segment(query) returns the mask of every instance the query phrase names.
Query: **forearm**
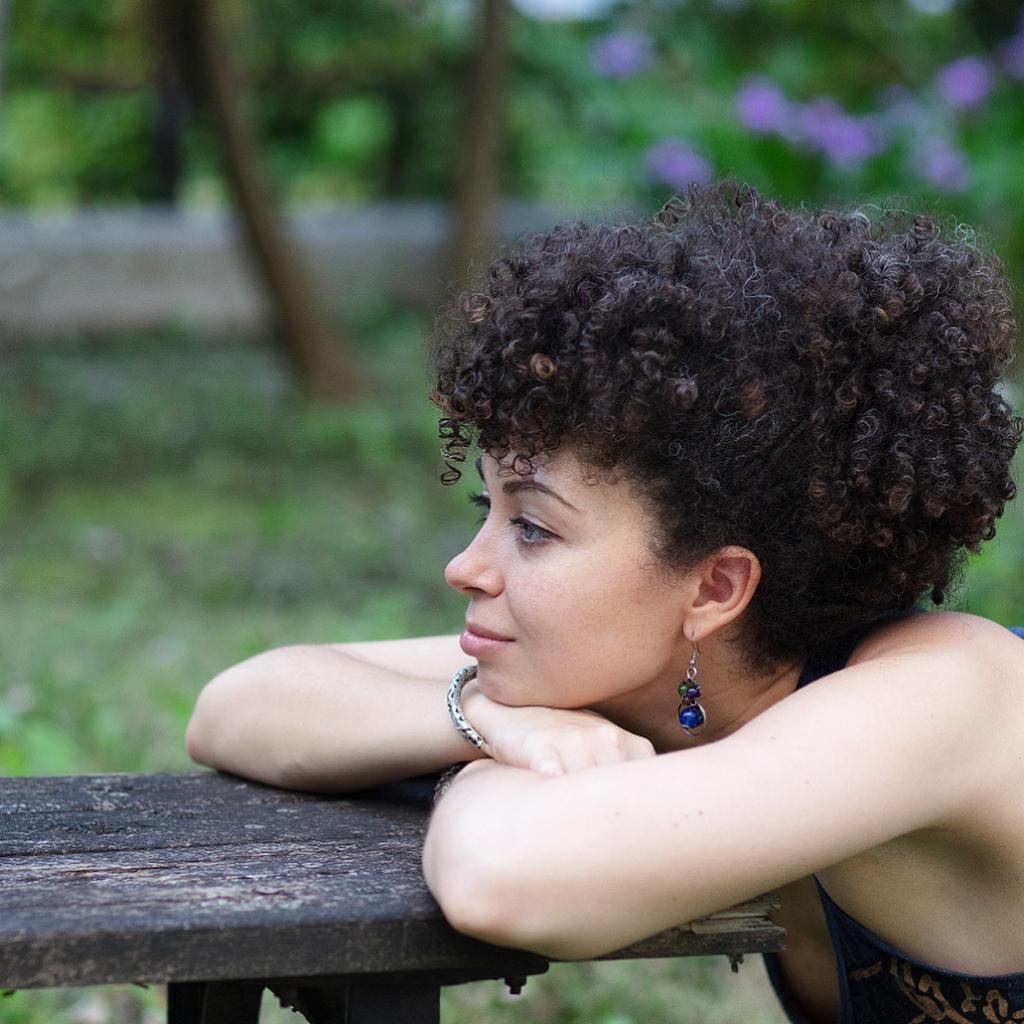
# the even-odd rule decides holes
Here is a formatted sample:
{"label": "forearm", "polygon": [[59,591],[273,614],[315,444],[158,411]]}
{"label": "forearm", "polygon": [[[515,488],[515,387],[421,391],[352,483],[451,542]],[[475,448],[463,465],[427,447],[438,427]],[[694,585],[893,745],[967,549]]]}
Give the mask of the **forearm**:
{"label": "forearm", "polygon": [[497,883],[514,875],[521,852],[512,845],[528,829],[529,801],[536,788],[552,781],[550,776],[489,760],[463,768],[433,812],[424,843],[422,863],[426,883],[452,926],[458,931],[500,946],[536,949],[518,928],[518,917],[505,902],[512,887]]}
{"label": "forearm", "polygon": [[190,756],[200,763],[274,785],[310,791],[348,791],[440,769],[457,761],[480,758],[480,752],[459,735],[452,724],[445,703],[442,681],[420,678],[376,666],[327,646],[305,645],[274,649],[221,672],[201,691],[185,738]]}
{"label": "forearm", "polygon": [[531,837],[538,824],[533,815],[542,787],[564,783],[573,776],[554,777],[489,761],[465,768],[436,807],[423,846],[423,872],[429,888],[453,928],[476,939],[502,947],[526,950],[551,959],[574,959],[588,954],[577,949],[578,934],[566,942],[560,934],[552,935],[548,926],[548,914],[534,892],[524,891],[517,880],[535,873],[527,862],[533,855]]}
{"label": "forearm", "polygon": [[[426,883],[452,926],[458,931],[495,945],[527,950],[552,959],[569,960],[604,955],[658,929],[656,912],[646,911],[636,919],[629,910],[638,901],[627,869],[632,852],[618,856],[610,873],[603,850],[616,844],[615,834],[601,818],[604,806],[600,793],[614,775],[639,769],[650,760],[550,776],[489,761],[469,766],[460,773],[434,811],[424,844],[423,867]],[[662,909],[673,900],[660,899]]]}

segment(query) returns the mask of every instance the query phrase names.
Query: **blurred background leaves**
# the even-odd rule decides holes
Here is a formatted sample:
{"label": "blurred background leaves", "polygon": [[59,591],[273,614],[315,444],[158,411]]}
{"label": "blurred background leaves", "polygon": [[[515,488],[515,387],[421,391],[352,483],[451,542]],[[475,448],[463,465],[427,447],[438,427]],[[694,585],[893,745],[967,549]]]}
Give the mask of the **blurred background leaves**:
{"label": "blurred background leaves", "polygon": [[[648,217],[687,183],[732,174],[789,203],[884,205],[889,199],[977,229],[1003,260],[1019,296],[1024,267],[1024,26],[1021,4],[987,0],[872,0],[848,5],[795,0],[345,0],[0,0],[0,438],[0,772],[14,774],[190,769],[181,737],[199,687],[223,667],[271,646],[457,632],[466,602],[443,584],[441,569],[469,538],[476,517],[465,501],[470,482],[443,489],[426,345],[433,315],[503,239],[554,217]],[[24,253],[2,247],[26,223],[72,247],[88,228],[84,213],[137,211],[143,234],[156,208],[189,230],[205,215],[243,223],[268,212],[272,221],[255,287],[252,316],[233,329],[205,319],[198,296],[183,319],[155,312],[132,328],[70,320],[41,332],[4,315],[27,272]],[[780,1020],[755,962],[733,975],[697,960],[667,965],[566,965],[509,998],[498,985],[461,987],[446,994],[446,1019],[579,1021]],[[330,211],[393,208],[412,225],[417,204],[439,212],[440,242],[421,263],[430,299],[413,301],[384,275],[334,294],[296,257],[302,216],[331,231]],[[1011,624],[1024,623],[1024,522],[1015,502],[971,567],[954,605]],[[0,1002],[0,1023],[160,1020],[160,991],[18,993]],[[235,76],[231,95],[258,186],[256,205],[245,206],[209,75],[230,66]],[[275,245],[318,315],[289,322],[272,270]],[[175,285],[162,263],[128,256],[135,283]],[[200,54],[199,16],[215,18],[217,60]],[[295,358],[291,334],[305,332],[327,361]],[[317,387],[316,375],[351,371],[351,391]],[[109,281],[112,309],[131,285]],[[1018,370],[1007,391],[1022,409]],[[63,285],[40,256],[49,288]],[[370,264],[369,244],[352,258]]]}

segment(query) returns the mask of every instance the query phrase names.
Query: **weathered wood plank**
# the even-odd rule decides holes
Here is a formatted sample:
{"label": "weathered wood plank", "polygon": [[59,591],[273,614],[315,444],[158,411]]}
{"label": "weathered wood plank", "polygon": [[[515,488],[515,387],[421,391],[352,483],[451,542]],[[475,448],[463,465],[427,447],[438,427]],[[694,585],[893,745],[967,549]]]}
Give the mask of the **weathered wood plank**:
{"label": "weathered wood plank", "polygon": [[[428,807],[435,778],[412,779],[358,794],[329,797],[277,790],[215,772],[174,775],[118,775],[3,779],[0,788],[0,856],[79,853],[136,849],[157,849],[207,845],[219,846],[308,836],[332,838],[340,834],[332,826],[344,820],[345,834],[355,836],[362,828],[404,835],[413,820],[424,821],[422,810]],[[339,805],[343,818],[324,812],[324,806]],[[418,807],[421,812],[402,817],[401,806]],[[380,802],[385,800],[390,810],[381,812]]]}
{"label": "weathered wood plank", "polygon": [[382,921],[356,932],[321,923],[294,925],[269,924],[246,929],[218,926],[181,929],[165,933],[62,935],[0,944],[0,987],[14,989],[131,982],[162,983],[185,980],[221,980],[362,972],[385,973],[397,969],[426,971],[478,963],[482,956],[500,957],[502,953],[514,963],[507,968],[495,968],[496,976],[514,972],[515,956],[483,944],[454,932],[440,918],[429,921]]}
{"label": "weathered wood plank", "polygon": [[429,801],[435,776],[423,776],[378,787],[360,794],[334,795],[307,794],[263,785],[221,772],[200,771],[187,773],[161,773],[143,774],[117,773],[71,776],[16,777],[0,779],[0,816],[79,811],[141,810],[162,813],[204,811],[217,804],[234,807],[258,805],[298,805],[313,800],[330,802],[370,796],[396,803],[422,804]]}
{"label": "weathered wood plank", "polygon": [[[452,969],[491,971],[490,977],[541,970],[544,960],[485,945],[453,932],[423,882],[420,860],[433,780],[422,778],[364,793],[333,797],[286,792],[211,772],[178,775],[122,775],[0,780],[0,985],[15,988],[133,981],[160,982],[276,978]],[[763,901],[652,937],[614,957],[753,952],[781,949],[782,930],[770,924]]]}
{"label": "weathered wood plank", "polygon": [[0,942],[11,933],[79,933],[97,928],[148,927],[154,930],[177,922],[201,924],[219,922],[229,927],[257,923],[266,917],[282,923],[325,920],[343,925],[404,917],[437,916],[437,906],[416,874],[420,869],[420,854],[414,839],[363,841],[358,837],[350,840],[267,843],[254,843],[247,846],[197,847],[171,851],[136,850],[60,856],[11,857],[2,859]]}
{"label": "weathered wood plank", "polygon": [[424,814],[417,808],[376,804],[365,801],[285,805],[212,806],[204,815],[197,810],[180,814],[124,809],[103,812],[75,811],[37,813],[0,818],[0,857],[91,854],[132,850],[166,851],[195,846],[244,846],[254,842],[297,842],[304,836],[325,841],[344,839],[373,841],[404,836],[424,822]]}

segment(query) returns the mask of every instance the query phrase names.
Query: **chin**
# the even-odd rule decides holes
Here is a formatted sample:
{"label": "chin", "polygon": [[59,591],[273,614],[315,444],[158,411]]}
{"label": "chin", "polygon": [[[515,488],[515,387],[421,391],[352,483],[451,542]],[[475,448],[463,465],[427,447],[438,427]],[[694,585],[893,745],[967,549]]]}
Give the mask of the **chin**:
{"label": "chin", "polygon": [[535,703],[514,686],[506,686],[494,678],[480,666],[476,679],[478,688],[481,693],[493,702],[508,706],[527,706]]}

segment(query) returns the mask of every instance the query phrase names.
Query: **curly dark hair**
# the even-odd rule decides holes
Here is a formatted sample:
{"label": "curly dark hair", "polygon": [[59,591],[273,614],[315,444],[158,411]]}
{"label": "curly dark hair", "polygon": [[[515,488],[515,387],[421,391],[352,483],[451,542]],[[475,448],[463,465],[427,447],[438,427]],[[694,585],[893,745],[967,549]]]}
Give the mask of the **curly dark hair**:
{"label": "curly dark hair", "polygon": [[723,181],[670,200],[650,224],[568,224],[526,238],[490,268],[485,286],[462,296],[457,309],[439,318],[433,348],[438,383],[430,398],[444,414],[439,423],[445,485],[456,482],[472,440],[499,459],[513,450],[515,473],[530,474],[536,457],[570,440],[588,476],[633,483],[654,524],[647,542],[658,566],[689,569],[726,544],[744,545],[760,559],[763,575],[741,621],[740,653],[752,674],[767,674],[789,659],[826,654],[844,633],[929,595],[936,605],[961,581],[967,553],[995,535],[995,522],[1017,491],[1009,470],[1024,427],[996,386],[1014,351],[1015,328],[1007,284],[997,260],[960,227],[945,239],[933,218],[896,211],[792,211],[733,181]]}

